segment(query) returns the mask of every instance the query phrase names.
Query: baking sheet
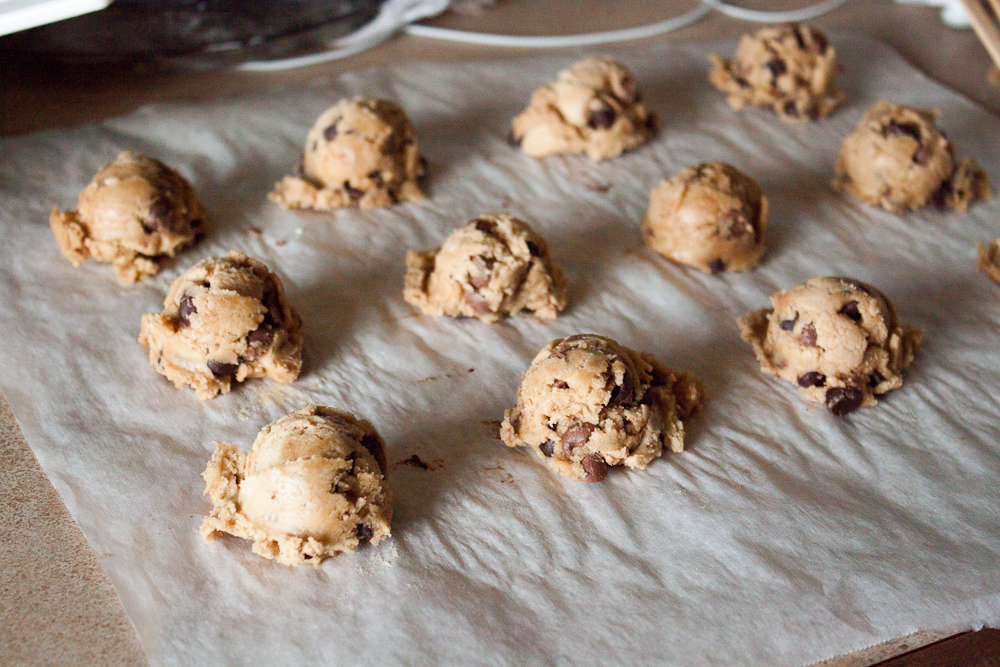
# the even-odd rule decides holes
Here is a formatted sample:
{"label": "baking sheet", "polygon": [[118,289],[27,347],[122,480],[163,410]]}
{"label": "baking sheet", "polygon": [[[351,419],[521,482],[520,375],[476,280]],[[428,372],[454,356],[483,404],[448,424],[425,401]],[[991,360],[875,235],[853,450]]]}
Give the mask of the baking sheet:
{"label": "baking sheet", "polygon": [[[759,109],[734,114],[706,81],[708,52],[731,53],[733,44],[664,44],[607,50],[633,67],[649,104],[663,115],[663,130],[652,145],[598,166],[581,157],[527,158],[505,142],[509,120],[537,86],[584,53],[474,64],[412,64],[368,70],[300,89],[192,104],[160,104],[93,126],[0,139],[0,384],[36,456],[109,573],[152,664],[653,664],[802,665],[921,629],[961,630],[1000,623],[1000,458],[998,454],[1000,287],[972,271],[976,241],[999,236],[997,198],[962,213],[888,214],[851,201],[827,186],[840,140],[878,98],[942,110],[941,123],[961,154],[974,156],[1000,183],[999,119],[931,81],[875,41],[838,36],[847,104],[831,118],[811,125],[787,125]],[[200,477],[216,439],[249,446],[261,426],[310,402],[345,408],[373,421],[388,443],[390,463],[418,454],[432,469],[395,464],[389,473],[396,504],[392,539],[311,567],[290,569],[253,555],[243,540],[200,541],[196,529],[209,507]],[[530,358],[549,339],[592,330],[701,376],[711,396],[706,411],[689,422],[688,450],[591,486],[557,478],[528,451],[507,449],[494,436]],[[260,257],[279,273],[305,324],[305,362],[301,380],[290,386],[256,380],[208,403],[175,389],[149,367],[137,338],[140,314],[159,310],[170,282],[194,261],[232,249]],[[794,387],[762,375],[734,323],[738,315],[768,304],[767,295],[817,275],[851,275],[880,287],[894,301],[902,318],[925,329],[925,343],[902,387],[877,406],[840,419],[801,399]],[[211,214],[210,236],[156,277],[128,289],[116,285],[110,267],[89,262],[76,271],[61,257],[46,223],[50,206],[70,207],[95,171],[124,148],[162,158],[192,181]],[[405,251],[437,246],[453,228],[488,210],[523,216],[545,236],[570,280],[570,308],[554,323],[519,317],[501,325],[420,316],[401,299]],[[354,93],[394,98],[409,112],[430,165],[429,200],[378,211],[307,214],[283,211],[264,198],[272,183],[295,164],[313,118],[340,97]],[[673,265],[643,248],[637,233],[651,187],[690,163],[725,159],[759,180],[772,205],[769,251],[759,270],[712,277]]]}

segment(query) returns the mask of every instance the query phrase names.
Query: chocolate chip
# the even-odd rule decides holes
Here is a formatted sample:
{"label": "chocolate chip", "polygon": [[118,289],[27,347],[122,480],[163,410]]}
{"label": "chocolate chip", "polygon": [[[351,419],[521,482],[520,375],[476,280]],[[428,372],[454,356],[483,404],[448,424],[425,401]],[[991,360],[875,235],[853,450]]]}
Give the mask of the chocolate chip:
{"label": "chocolate chip", "polygon": [[473,311],[479,314],[486,314],[492,312],[492,310],[487,300],[481,295],[479,293],[472,290],[465,290],[465,301],[472,307]]}
{"label": "chocolate chip", "polygon": [[256,329],[250,332],[247,336],[248,345],[253,345],[255,344],[261,347],[266,347],[270,345],[274,337],[274,332],[271,326],[265,323],[263,323]]}
{"label": "chocolate chip", "polygon": [[841,308],[839,312],[840,314],[844,315],[852,320],[856,323],[860,323],[862,319],[862,315],[859,310],[857,301],[850,301]]}
{"label": "chocolate chip", "polygon": [[345,181],[343,185],[344,189],[348,195],[351,199],[356,201],[362,198],[365,194],[364,190],[357,189],[351,186],[349,182]]}
{"label": "chocolate chip", "polygon": [[476,220],[475,225],[474,225],[477,230],[482,232],[487,235],[494,235],[498,225],[496,222],[488,219],[483,218]]}
{"label": "chocolate chip", "polygon": [[608,408],[620,405],[630,405],[634,402],[635,392],[633,379],[634,373],[626,366],[621,385],[617,385],[612,389],[608,404]]}
{"label": "chocolate chip", "polygon": [[373,433],[367,433],[361,438],[360,443],[375,459],[383,475],[387,472],[387,459],[383,445],[379,437]]}
{"label": "chocolate chip", "polygon": [[569,384],[562,380],[556,380],[550,385],[554,388],[559,389],[569,389]]}
{"label": "chocolate chip", "polygon": [[541,444],[539,448],[543,454],[547,457],[552,457],[554,453],[554,442],[551,440],[547,440]]}
{"label": "chocolate chip", "polygon": [[798,312],[794,318],[795,319],[780,321],[779,324],[779,328],[786,331],[792,331],[798,319]]}
{"label": "chocolate chip", "polygon": [[765,65],[771,72],[774,77],[777,77],[787,72],[787,67],[785,62],[781,59],[775,58],[765,63]]}
{"label": "chocolate chip", "polygon": [[570,457],[574,449],[585,444],[586,444],[595,428],[595,424],[588,424],[577,422],[568,428],[561,438],[561,444],[564,451]]}
{"label": "chocolate chip", "polygon": [[648,131],[652,132],[656,130],[658,125],[658,115],[651,112],[646,118],[644,122],[644,126]]}
{"label": "chocolate chip", "polygon": [[812,32],[813,41],[816,43],[820,53],[825,53],[828,47],[828,41],[825,35],[821,32],[814,30]]}
{"label": "chocolate chip", "polygon": [[875,371],[870,375],[868,383],[869,387],[876,387],[881,384],[885,381],[885,377],[878,371]]}
{"label": "chocolate chip", "polygon": [[798,108],[793,100],[789,100],[784,104],[783,109],[786,114],[792,117],[798,117],[800,114]]}
{"label": "chocolate chip", "polygon": [[746,212],[742,209],[730,209],[718,220],[717,225],[720,236],[726,240],[730,240],[743,237],[755,231]]}
{"label": "chocolate chip", "polygon": [[604,107],[599,109],[594,109],[589,112],[587,122],[589,126],[595,129],[607,129],[613,126],[617,118],[617,113],[609,107]]}
{"label": "chocolate chip", "polygon": [[494,259],[480,256],[474,256],[471,261],[474,269],[469,275],[469,282],[477,290],[481,289],[489,284],[491,278],[492,268],[496,262]]}
{"label": "chocolate chip", "polygon": [[235,375],[238,369],[239,365],[212,360],[208,360],[206,364],[215,377],[231,377]]}
{"label": "chocolate chip", "polygon": [[726,264],[721,258],[717,258],[710,263],[710,269],[712,274],[718,274],[724,272],[726,269]]}
{"label": "chocolate chip", "polygon": [[179,301],[178,310],[178,316],[181,327],[185,327],[190,325],[190,316],[198,312],[193,302],[193,297],[189,294],[183,294]]}
{"label": "chocolate chip", "polygon": [[141,223],[143,228],[146,233],[151,233],[157,230],[169,228],[173,222],[174,214],[173,208],[170,202],[166,197],[160,196],[155,199],[150,206],[148,218]]}
{"label": "chocolate chip", "polygon": [[817,341],[817,332],[814,323],[807,323],[802,329],[799,338],[800,344],[810,347],[815,346]]}
{"label": "chocolate chip", "polygon": [[537,257],[541,256],[541,251],[539,247],[534,241],[528,240],[526,242],[529,252],[532,256]]}
{"label": "chocolate chip", "polygon": [[826,404],[831,413],[837,416],[843,416],[858,409],[861,405],[864,395],[859,389],[852,387],[835,387],[827,390],[826,395]]}
{"label": "chocolate chip", "polygon": [[276,327],[282,326],[285,320],[284,311],[280,299],[278,286],[272,277],[268,276],[265,285],[262,302],[267,311],[265,314],[265,321]]}
{"label": "chocolate chip", "polygon": [[793,24],[789,26],[795,38],[797,45],[800,49],[804,49],[806,47],[802,31],[801,26]]}
{"label": "chocolate chip", "polygon": [[[339,122],[339,119],[323,130],[323,135],[324,139],[328,141],[333,141],[336,137],[338,133],[337,126]],[[313,148],[314,152],[316,150],[316,146],[314,144]]]}
{"label": "chocolate chip", "polygon": [[752,86],[750,84],[744,77],[738,76],[734,78],[737,84],[741,88],[748,89]]}
{"label": "chocolate chip", "polygon": [[952,191],[952,182],[945,180],[940,187],[931,194],[928,201],[934,207],[939,210],[943,210],[947,208],[947,204],[948,198]]}
{"label": "chocolate chip", "polygon": [[908,136],[918,142],[922,139],[919,126],[915,123],[900,123],[892,119],[885,128],[883,132],[883,136]]}
{"label": "chocolate chip", "polygon": [[929,146],[924,145],[919,147],[914,153],[912,157],[913,162],[920,165],[926,165],[929,161],[933,154],[933,149]]}
{"label": "chocolate chip", "polygon": [[360,544],[361,543],[366,543],[370,541],[374,535],[373,529],[366,524],[362,523],[358,523],[356,529],[356,536]]}
{"label": "chocolate chip", "polygon": [[589,336],[585,334],[576,334],[568,337],[559,342],[552,351],[552,356],[565,360],[567,352],[576,347],[575,343],[583,341],[589,338]]}
{"label": "chocolate chip", "polygon": [[805,388],[808,387],[821,387],[825,385],[826,381],[826,377],[824,374],[813,371],[804,374],[798,378],[798,385]]}
{"label": "chocolate chip", "polygon": [[582,460],[581,464],[586,474],[584,481],[589,482],[598,482],[602,481],[607,477],[608,471],[608,467],[605,461],[600,457],[596,455],[589,455]]}

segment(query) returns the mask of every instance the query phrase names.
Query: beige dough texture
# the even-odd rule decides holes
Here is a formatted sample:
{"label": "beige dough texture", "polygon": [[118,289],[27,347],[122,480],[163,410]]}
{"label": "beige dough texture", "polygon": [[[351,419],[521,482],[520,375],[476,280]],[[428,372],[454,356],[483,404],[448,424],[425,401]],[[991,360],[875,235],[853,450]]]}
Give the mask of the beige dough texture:
{"label": "beige dough texture", "polygon": [[834,415],[841,416],[863,407],[877,405],[876,397],[902,386],[903,371],[910,365],[921,342],[922,334],[919,329],[899,322],[892,304],[879,290],[857,280],[839,277],[818,277],[785,291],[778,291],[770,297],[774,308],[752,311],[738,321],[741,335],[752,346],[763,371],[797,385],[809,400],[823,402]]}
{"label": "beige dough texture", "polygon": [[978,244],[978,257],[976,265],[976,269],[983,272],[994,281],[1000,283],[1000,239],[996,239],[987,243],[982,243]]}
{"label": "beige dough texture", "polygon": [[393,102],[372,98],[356,97],[342,100],[321,114],[308,134],[303,157],[295,176],[288,176],[277,183],[269,198],[285,208],[296,209],[329,210],[346,207],[372,208],[385,207],[403,201],[418,201],[426,198],[419,184],[426,170],[426,162],[420,154],[413,127],[403,110]]}
{"label": "beige dough texture", "polygon": [[528,446],[557,473],[574,480],[597,482],[606,478],[610,466],[621,465],[642,469],[665,450],[681,452],[684,445],[684,426],[682,421],[700,408],[705,400],[704,387],[692,375],[669,371],[651,355],[636,352],[606,337],[585,334],[552,341],[539,352],[524,375],[514,408],[506,411],[500,436],[508,447]]}
{"label": "beige dough texture", "polygon": [[822,31],[805,25],[787,24],[762,29],[752,36],[743,35],[732,60],[712,55],[713,68],[708,78],[714,86],[728,95],[727,100],[731,108],[738,111],[748,104],[773,109],[783,121],[802,121],[827,116],[841,104],[844,95],[836,86],[834,80],[837,69],[836,54]]}
{"label": "beige dough texture", "polygon": [[647,246],[671,260],[713,273],[748,270],[756,266],[765,252],[765,235],[768,217],[768,203],[759,186],[753,179],[728,164],[713,162],[689,167],[670,179],[661,182],[651,193],[648,211],[641,230],[642,237]]}
{"label": "beige dough texture", "polygon": [[935,124],[936,113],[880,101],[868,110],[854,131],[845,138],[836,163],[836,175],[832,185],[867,203],[894,212],[914,210],[930,204],[940,208],[950,207],[965,210],[974,201],[991,197],[987,176],[972,158],[956,163],[952,145]]}
{"label": "beige dough texture", "polygon": [[390,536],[391,498],[386,479],[385,444],[371,423],[335,408],[311,405],[262,428],[246,456],[236,444],[215,442],[215,451],[203,474],[212,509],[199,530],[205,540],[214,540],[224,533],[253,541],[253,552],[288,566],[311,562],[317,566],[324,558],[353,550],[363,542],[377,543]]}
{"label": "beige dough texture", "polygon": [[148,347],[150,365],[180,388],[188,385],[195,389],[199,399],[210,399],[219,393],[228,393],[233,382],[241,382],[248,378],[268,377],[282,383],[291,383],[300,372],[302,339],[300,317],[287,302],[281,282],[262,262],[237,252],[230,252],[225,257],[205,259],[179,276],[169,288],[162,313],[142,315],[139,342]]}
{"label": "beige dough texture", "polygon": [[50,227],[63,254],[76,268],[87,258],[112,264],[117,280],[124,285],[129,285],[159,272],[162,262],[196,241],[203,233],[206,211],[196,197],[192,187],[180,174],[157,160],[126,151],[98,171],[79,196],[76,209],[63,212],[54,207],[50,215]]}
{"label": "beige dough texture", "polygon": [[408,251],[403,298],[426,314],[434,316],[473,317],[485,322],[495,322],[505,317],[523,312],[545,319],[553,319],[566,305],[566,282],[561,269],[552,261],[546,241],[521,220],[505,214],[492,214],[481,216],[453,232],[439,249],[422,252]]}
{"label": "beige dough texture", "polygon": [[657,117],[640,102],[641,97],[632,74],[623,64],[609,58],[587,58],[560,72],[555,82],[544,86],[532,94],[528,107],[514,118],[512,124],[512,137],[525,153],[533,157],[567,153],[586,153],[592,160],[597,161],[615,157],[648,141],[656,131]]}

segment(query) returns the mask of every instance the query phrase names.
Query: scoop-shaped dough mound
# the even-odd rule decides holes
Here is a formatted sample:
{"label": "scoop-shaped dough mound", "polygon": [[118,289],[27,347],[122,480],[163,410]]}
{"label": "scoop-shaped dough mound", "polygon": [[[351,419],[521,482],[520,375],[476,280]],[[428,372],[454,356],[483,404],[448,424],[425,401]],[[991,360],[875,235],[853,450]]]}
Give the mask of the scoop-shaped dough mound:
{"label": "scoop-shaped dough mound", "polygon": [[560,72],[555,82],[544,86],[533,93],[528,107],[513,119],[512,128],[513,139],[527,155],[538,157],[562,153],[586,153],[592,160],[597,161],[615,157],[648,141],[656,131],[657,119],[640,101],[641,97],[632,74],[623,64],[608,58],[587,58]]}
{"label": "scoop-shaped dough mound", "polygon": [[682,421],[701,407],[705,399],[704,387],[690,374],[669,371],[650,355],[636,352],[606,337],[585,334],[552,341],[539,352],[524,375],[514,407],[506,412],[501,428],[501,438],[508,447],[530,446],[556,473],[571,479],[592,482],[604,480],[609,466],[622,465],[641,469],[667,449],[676,452],[684,450],[684,426]]}
{"label": "scoop-shaped dough mound", "polygon": [[315,564],[341,552],[352,551],[362,542],[378,543],[390,535],[391,497],[386,481],[385,444],[370,422],[333,408],[312,405],[287,415],[262,429],[246,456],[236,444],[215,442],[215,451],[203,475],[213,510],[202,522],[200,533],[208,541],[226,533],[253,541],[253,552],[286,565],[298,565],[310,560]]}
{"label": "scoop-shaped dough mound", "polygon": [[976,269],[983,272],[994,281],[1000,283],[1000,239],[996,239],[987,243],[982,243],[978,244],[978,257],[976,265]]}
{"label": "scoop-shaped dough mound", "polygon": [[321,114],[307,136],[304,154],[296,176],[288,176],[278,183],[268,197],[285,208],[327,210],[345,207],[375,208],[388,206],[403,201],[418,201],[426,198],[418,183],[426,171],[426,162],[419,152],[414,130],[404,111],[395,103],[380,99],[357,97],[342,100]]}
{"label": "scoop-shaped dough mound", "polygon": [[78,197],[77,209],[64,212],[55,207],[50,214],[50,226],[63,254],[76,267],[88,258],[111,263],[120,284],[127,285],[159,272],[162,261],[172,256],[202,236],[206,211],[195,195],[193,188],[180,174],[158,161],[145,156],[124,151],[113,162],[100,169]]}
{"label": "scoop-shaped dough mound", "polygon": [[876,405],[876,397],[902,386],[903,372],[912,362],[922,338],[920,329],[900,323],[891,302],[878,290],[855,279],[836,277],[817,277],[788,290],[777,292],[770,297],[774,308],[753,311],[739,320],[741,335],[752,346],[764,372],[796,384],[810,400],[824,402],[833,414],[841,416],[859,408]]}
{"label": "scoop-shaped dough mound", "polygon": [[765,251],[764,239],[768,216],[768,203],[759,186],[753,179],[728,164],[713,162],[689,167],[670,179],[661,182],[651,193],[648,211],[642,226],[642,237],[647,246],[671,260],[713,273],[729,270],[740,271],[755,268]]}
{"label": "scoop-shaped dough mound", "polygon": [[540,318],[553,319],[566,306],[566,282],[560,269],[552,260],[545,240],[521,220],[505,214],[492,214],[481,216],[453,232],[439,249],[422,252],[408,251],[404,293],[404,299],[426,314],[434,316],[474,317],[486,322],[495,322],[507,316],[527,311]]}
{"label": "scoop-shaped dough mound", "polygon": [[929,203],[939,208],[950,207],[965,210],[974,200],[991,197],[987,176],[971,158],[956,164],[953,147],[936,125],[936,113],[880,101],[868,110],[854,131],[845,138],[836,163],[834,186],[867,203],[895,212],[917,209]]}
{"label": "scoop-shaped dough mound", "polygon": [[787,24],[760,29],[755,35],[742,35],[732,60],[715,55],[710,56],[714,66],[709,78],[713,85],[728,95],[727,101],[735,111],[748,104],[772,108],[783,121],[801,121],[826,116],[839,106],[843,99],[843,93],[836,87],[834,78],[837,71],[836,54],[822,31],[805,25]]}
{"label": "scoop-shaped dough mound", "polygon": [[220,393],[229,393],[232,383],[255,377],[268,377],[285,384],[296,380],[301,367],[301,320],[295,310],[288,304],[279,278],[259,261],[237,252],[230,252],[225,257],[205,259],[182,274],[173,282],[165,300],[163,313],[142,315],[139,343],[148,346],[150,364],[179,388],[190,385],[201,399],[209,399]]}

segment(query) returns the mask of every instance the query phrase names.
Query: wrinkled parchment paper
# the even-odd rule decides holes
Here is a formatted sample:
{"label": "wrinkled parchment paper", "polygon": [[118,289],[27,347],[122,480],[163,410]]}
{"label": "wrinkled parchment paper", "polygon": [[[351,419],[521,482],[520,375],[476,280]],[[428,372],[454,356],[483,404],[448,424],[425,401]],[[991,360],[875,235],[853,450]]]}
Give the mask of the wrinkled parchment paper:
{"label": "wrinkled parchment paper", "polygon": [[[832,119],[789,126],[759,109],[734,114],[705,80],[710,51],[731,52],[732,45],[653,45],[611,51],[634,68],[649,104],[663,114],[663,131],[652,145],[599,166],[574,156],[532,160],[505,143],[509,120],[536,87],[581,54],[477,64],[416,64],[369,70],[304,89],[194,104],[158,104],[103,124],[0,140],[0,285],[0,383],[35,454],[104,564],[154,665],[233,664],[454,665],[573,664],[802,665],[921,629],[966,629],[1000,622],[1000,450],[998,446],[1000,287],[973,271],[975,242],[1000,235],[1000,198],[958,213],[887,214],[850,200],[827,186],[840,140],[878,98],[941,109],[941,123],[961,154],[975,156],[1000,185],[999,120],[923,76],[876,42],[843,37],[833,41],[842,55],[847,103]],[[243,540],[201,541],[196,530],[208,507],[200,477],[216,439],[250,445],[261,426],[310,402],[345,408],[373,421],[389,444],[391,463],[418,454],[432,469],[396,464],[389,477],[396,504],[392,539],[310,568],[290,569],[253,555]],[[561,480],[525,450],[509,450],[496,439],[496,426],[532,356],[551,338],[593,330],[702,376],[711,396],[707,410],[689,423],[689,450],[592,485]],[[207,403],[153,373],[136,339],[141,314],[159,309],[170,282],[196,260],[231,249],[259,256],[278,272],[305,322],[305,365],[301,379],[289,387],[258,379]],[[768,295],[816,275],[851,275],[884,289],[905,321],[924,327],[926,343],[901,388],[876,407],[839,419],[802,399],[793,386],[762,375],[734,323],[738,315],[768,304]],[[210,236],[157,277],[129,289],[116,285],[109,267],[89,262],[76,271],[61,257],[46,223],[50,206],[70,207],[94,172],[124,148],[150,154],[176,167],[192,181],[211,214]],[[571,282],[569,310],[554,323],[520,317],[499,325],[422,317],[401,300],[405,249],[435,247],[457,226],[487,211],[508,211],[531,222],[548,240]],[[395,99],[408,110],[430,163],[429,200],[378,211],[307,214],[283,211],[264,198],[271,185],[296,163],[306,131],[318,114],[341,96],[361,93]],[[703,160],[726,160],[758,178],[772,205],[771,247],[760,269],[714,277],[678,267],[643,249],[637,233],[650,190],[660,179]]]}

